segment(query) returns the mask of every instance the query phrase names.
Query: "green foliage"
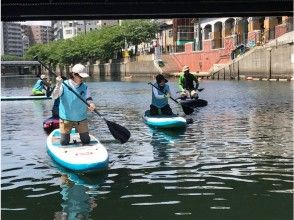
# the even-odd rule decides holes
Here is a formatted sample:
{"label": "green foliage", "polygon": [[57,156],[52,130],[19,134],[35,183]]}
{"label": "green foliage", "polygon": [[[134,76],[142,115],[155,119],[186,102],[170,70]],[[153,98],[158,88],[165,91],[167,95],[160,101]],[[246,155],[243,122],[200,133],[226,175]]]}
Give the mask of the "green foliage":
{"label": "green foliage", "polygon": [[127,41],[128,45],[137,45],[143,42],[149,42],[156,37],[155,36],[159,28],[158,24],[149,20],[130,20],[124,21],[121,26],[104,27],[98,30],[79,35],[73,38],[51,42],[47,44],[41,44],[35,45],[29,48],[25,56],[27,59],[31,59],[36,55],[45,63],[55,65],[57,64],[68,65],[74,64],[79,62],[84,63],[89,61],[92,63],[98,60],[105,62],[112,58],[118,52],[125,48],[125,41]]}
{"label": "green foliage", "polygon": [[1,61],[21,61],[26,60],[22,57],[12,55],[1,55]]}

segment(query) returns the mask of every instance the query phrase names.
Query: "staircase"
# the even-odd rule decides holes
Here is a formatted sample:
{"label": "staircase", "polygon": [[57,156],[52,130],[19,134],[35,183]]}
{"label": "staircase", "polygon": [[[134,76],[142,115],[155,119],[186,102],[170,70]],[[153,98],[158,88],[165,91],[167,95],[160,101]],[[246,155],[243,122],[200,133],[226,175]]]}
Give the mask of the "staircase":
{"label": "staircase", "polygon": [[176,73],[180,71],[180,68],[179,68],[177,63],[172,56],[173,55],[165,54],[163,55],[161,56],[163,57],[161,57],[164,64],[164,66],[162,67],[160,67],[162,71],[162,74],[167,75],[171,74],[172,73]]}

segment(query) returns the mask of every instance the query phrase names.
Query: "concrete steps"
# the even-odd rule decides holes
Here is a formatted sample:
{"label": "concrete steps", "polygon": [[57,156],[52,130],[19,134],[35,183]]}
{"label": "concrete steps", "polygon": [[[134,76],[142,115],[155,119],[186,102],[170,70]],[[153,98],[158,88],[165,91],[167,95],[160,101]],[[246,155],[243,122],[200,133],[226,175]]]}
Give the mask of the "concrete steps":
{"label": "concrete steps", "polygon": [[164,74],[170,75],[168,74],[176,73],[180,71],[180,69],[172,56],[173,55],[165,54],[163,55],[161,56],[163,57],[161,57],[164,64],[164,66],[162,67],[160,67],[162,71],[163,74],[166,75]]}

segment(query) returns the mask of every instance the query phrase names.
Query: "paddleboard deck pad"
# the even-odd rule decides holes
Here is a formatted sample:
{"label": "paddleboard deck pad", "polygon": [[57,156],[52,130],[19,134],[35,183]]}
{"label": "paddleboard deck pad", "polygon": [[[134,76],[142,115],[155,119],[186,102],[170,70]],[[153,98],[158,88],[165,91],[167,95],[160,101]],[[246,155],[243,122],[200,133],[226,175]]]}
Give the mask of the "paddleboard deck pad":
{"label": "paddleboard deck pad", "polygon": [[98,139],[91,135],[90,136],[91,139],[89,144],[82,144],[78,134],[74,128],[71,132],[70,145],[60,145],[60,130],[56,129],[51,132],[47,139],[47,152],[55,162],[64,167],[70,170],[81,172],[93,172],[105,169],[108,167],[108,153],[105,147],[100,143]]}
{"label": "paddleboard deck pad", "polygon": [[144,123],[152,127],[161,128],[165,128],[163,129],[170,128],[181,128],[186,126],[187,124],[187,123],[186,119],[177,115],[173,115],[169,116],[161,115],[151,116],[149,110],[147,110],[144,115],[143,117]]}

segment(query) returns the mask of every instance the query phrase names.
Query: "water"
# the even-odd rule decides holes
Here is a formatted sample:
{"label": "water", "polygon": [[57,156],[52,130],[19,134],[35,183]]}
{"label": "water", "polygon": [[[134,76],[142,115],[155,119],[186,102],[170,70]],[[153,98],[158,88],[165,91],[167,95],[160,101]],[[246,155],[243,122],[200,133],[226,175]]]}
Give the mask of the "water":
{"label": "water", "polygon": [[[2,219],[38,219],[42,220],[51,219],[174,219],[242,219],[293,220],[293,93],[292,82],[283,83],[258,81],[202,81],[200,86],[206,89],[199,94],[200,98],[207,100],[208,106],[197,109],[192,116],[194,123],[189,125],[186,130],[167,132],[152,129],[143,124],[142,115],[149,106],[151,98],[151,87],[145,83],[151,80],[115,81],[94,79],[88,83],[99,110],[107,119],[127,127],[132,135],[128,143],[122,145],[115,141],[103,120],[94,114],[89,113],[89,122],[91,133],[98,137],[108,150],[110,157],[109,169],[105,172],[87,176],[67,171],[56,165],[47,154],[45,145],[47,135],[42,129],[42,122],[51,115],[52,100],[19,101],[1,102],[2,129],[1,174]],[[13,78],[2,78],[2,95],[28,95],[35,79],[17,80]],[[170,80],[172,91],[176,92],[176,81]],[[174,112],[178,111],[175,104],[170,100]]]}

